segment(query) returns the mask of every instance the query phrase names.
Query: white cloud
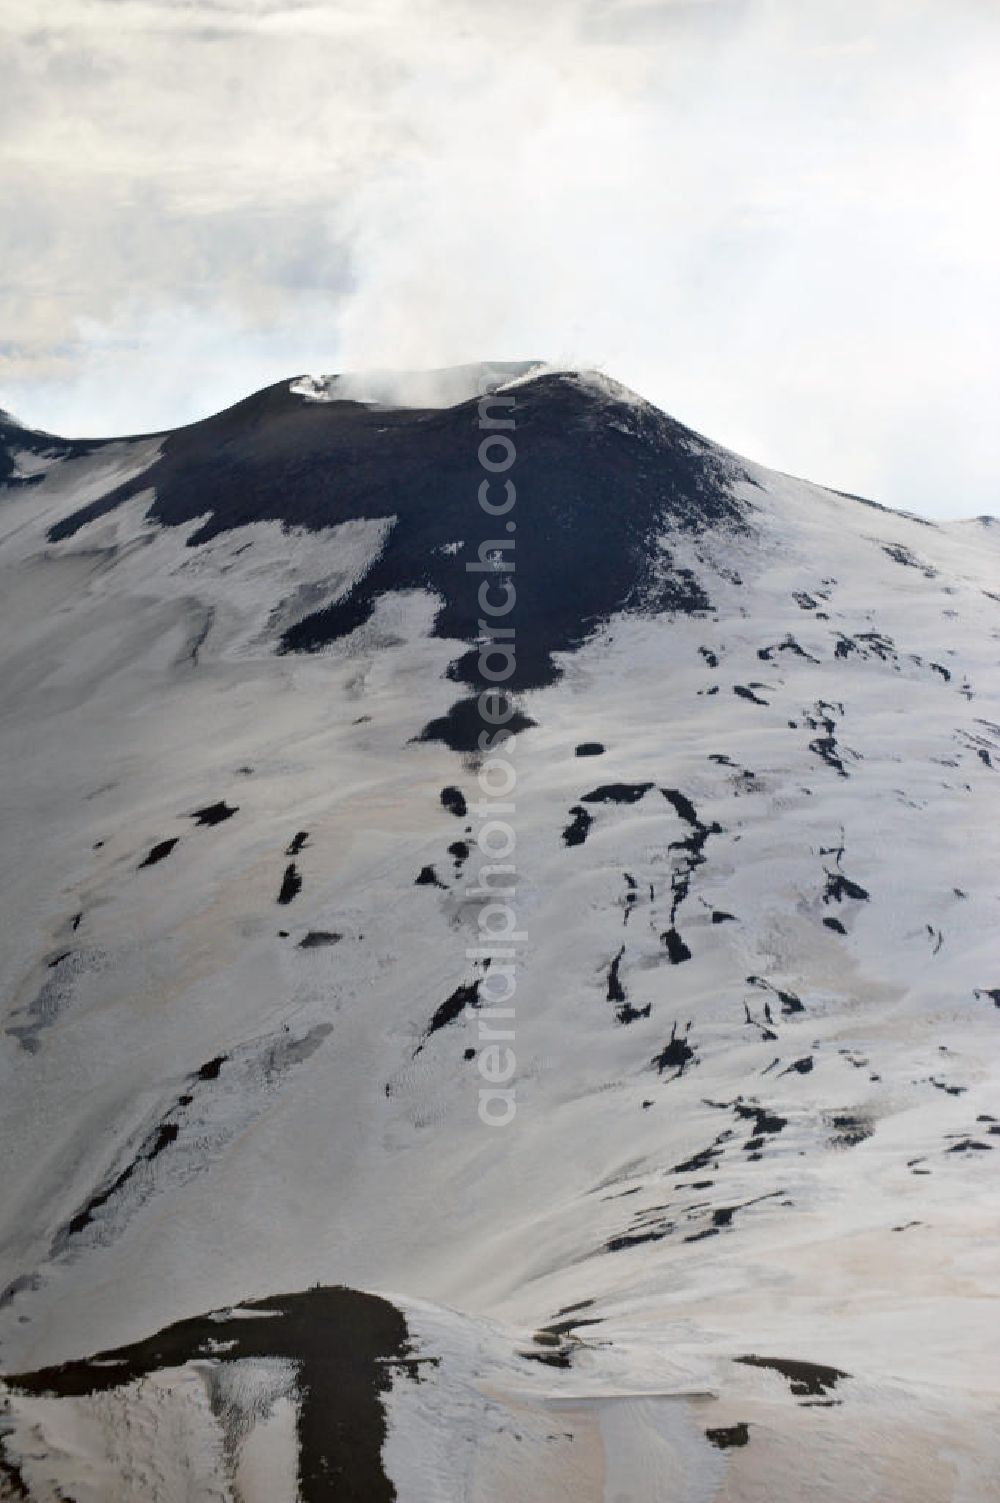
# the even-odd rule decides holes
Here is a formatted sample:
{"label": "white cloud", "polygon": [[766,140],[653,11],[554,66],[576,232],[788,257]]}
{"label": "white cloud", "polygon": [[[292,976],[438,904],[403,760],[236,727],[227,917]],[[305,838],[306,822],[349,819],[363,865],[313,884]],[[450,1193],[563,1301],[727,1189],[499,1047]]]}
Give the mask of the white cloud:
{"label": "white cloud", "polygon": [[68,436],[120,436],[174,427],[220,410],[257,389],[321,365],[336,335],[328,300],[303,295],[292,300],[287,310],[264,323],[253,323],[228,306],[205,308],[186,303],[126,303],[110,323],[79,319],[74,332],[78,353],[65,374],[16,379],[8,382],[5,397],[9,409],[31,425]]}
{"label": "white cloud", "polygon": [[139,0],[49,0],[43,24],[14,5],[12,81],[0,122],[8,152],[7,223],[0,400],[37,424],[74,429],[155,428],[188,418],[269,379],[309,368],[435,365],[489,357],[598,363],[703,431],[768,463],[911,508],[954,514],[997,509],[1000,285],[996,181],[998,16],[993,4],[934,0],[663,0],[659,3],[513,0],[490,8],[465,0],[281,4],[274,0],[202,0],[183,6]]}

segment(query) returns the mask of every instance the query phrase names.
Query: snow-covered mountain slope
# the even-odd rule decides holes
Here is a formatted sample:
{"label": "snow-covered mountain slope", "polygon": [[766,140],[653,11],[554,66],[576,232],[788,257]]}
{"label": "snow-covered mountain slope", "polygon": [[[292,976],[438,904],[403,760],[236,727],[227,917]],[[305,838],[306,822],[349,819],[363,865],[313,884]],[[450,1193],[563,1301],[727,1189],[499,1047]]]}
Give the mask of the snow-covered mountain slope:
{"label": "snow-covered mountain slope", "polygon": [[[294,381],[175,434],[83,445],[0,424],[3,663],[3,1138],[0,1495],[37,1499],[426,1500],[976,1500],[1000,1498],[996,1358],[1000,1336],[1000,881],[1000,533],[987,519],[939,526],[767,471],[717,448],[600,376],[527,367],[488,370],[517,456],[508,472],[483,469],[479,405],[456,376],[450,406],[388,406],[389,386]],[[516,580],[516,736],[486,759],[475,750],[480,584]],[[469,573],[506,529],[477,500],[482,480],[516,480],[516,573]],[[514,1117],[485,1125],[482,1094],[511,1062]],[[512,959],[483,937],[503,925],[516,914]]]}

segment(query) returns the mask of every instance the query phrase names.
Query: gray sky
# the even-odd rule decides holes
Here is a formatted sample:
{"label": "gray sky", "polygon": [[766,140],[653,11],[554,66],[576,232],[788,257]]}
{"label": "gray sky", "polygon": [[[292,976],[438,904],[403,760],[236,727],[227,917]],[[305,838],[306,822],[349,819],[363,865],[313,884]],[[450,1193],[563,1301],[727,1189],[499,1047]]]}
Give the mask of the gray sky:
{"label": "gray sky", "polygon": [[0,403],[34,425],[80,434],[169,427],[217,408],[280,375],[371,366],[430,366],[483,358],[534,358],[599,365],[713,438],[766,463],[934,516],[1000,511],[1000,0],[315,0],[4,0],[0,13]]}

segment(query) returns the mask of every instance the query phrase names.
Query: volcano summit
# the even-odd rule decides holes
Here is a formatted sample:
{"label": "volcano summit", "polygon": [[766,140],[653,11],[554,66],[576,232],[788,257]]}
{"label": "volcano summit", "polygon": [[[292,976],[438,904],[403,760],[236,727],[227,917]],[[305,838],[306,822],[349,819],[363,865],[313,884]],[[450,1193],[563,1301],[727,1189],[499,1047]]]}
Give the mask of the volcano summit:
{"label": "volcano summit", "polygon": [[[0,1496],[43,1500],[503,1503],[509,1499],[702,1503],[984,1500],[996,1496],[1000,1248],[1000,885],[1000,530],[987,518],[938,524],[763,469],[716,446],[602,375],[530,363],[285,381],[191,427],[136,438],[70,441],[0,420],[4,784],[2,1118],[6,1155],[0,1279]],[[479,1109],[489,1089],[514,1093],[502,1126]],[[511,673],[485,669],[505,641]]]}

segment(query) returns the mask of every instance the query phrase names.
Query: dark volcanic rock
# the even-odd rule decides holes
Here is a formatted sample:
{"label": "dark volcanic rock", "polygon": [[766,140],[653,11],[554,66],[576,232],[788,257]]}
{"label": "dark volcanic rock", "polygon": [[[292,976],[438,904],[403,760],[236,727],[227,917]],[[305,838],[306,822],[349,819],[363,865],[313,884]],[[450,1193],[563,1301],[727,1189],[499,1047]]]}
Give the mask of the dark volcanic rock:
{"label": "dark volcanic rock", "polygon": [[563,830],[563,841],[568,846],[574,846],[583,844],[593,823],[593,816],[579,804],[570,810],[574,820]]}
{"label": "dark volcanic rock", "polygon": [[343,936],[339,933],[333,931],[309,930],[299,943],[299,948],[306,950],[328,947],[340,942]]}
{"label": "dark volcanic rock", "polygon": [[157,864],[168,857],[179,842],[179,836],[161,841],[153,846],[140,864],[140,869]]}
{"label": "dark volcanic rock", "polygon": [[[459,701],[452,705],[446,714],[429,722],[414,739],[421,742],[440,741],[453,751],[473,753],[480,750],[479,735],[488,734],[478,706],[478,699],[473,697]],[[533,726],[537,723],[515,708],[501,730],[512,736]]]}
{"label": "dark volcanic rock", "polygon": [[752,1355],[738,1357],[734,1360],[740,1364],[774,1370],[789,1382],[792,1393],[797,1396],[811,1396],[824,1395],[836,1386],[839,1381],[851,1377],[848,1373],[833,1367],[795,1359],[769,1358]]}
{"label": "dark volcanic rock", "polygon": [[465,798],[460,789],[453,786],[448,786],[441,790],[440,799],[442,806],[457,817],[464,818],[467,813],[467,806]]}
{"label": "dark volcanic rock", "polygon": [[[516,541],[478,506],[481,431],[476,400],[445,409],[380,408],[349,401],[309,402],[279,382],[217,415],[166,435],[160,456],[143,474],[120,485],[54,525],[49,536],[55,541],[144,492],[156,492],[148,515],[166,527],[202,521],[188,541],[194,547],[227,530],[264,519],[317,530],[355,519],[394,519],[380,554],[346,597],[290,626],[283,639],[286,650],[314,650],[347,634],[367,620],[379,595],[414,588],[430,589],[442,602],[434,634],[473,643],[479,635],[479,606],[465,563],[498,539],[516,562],[518,641],[516,673],[508,687],[522,689],[551,682],[556,675],[551,653],[573,648],[613,612],[624,609],[705,610],[710,602],[698,582],[652,542],[672,526],[693,533],[712,525],[743,526],[746,510],[731,493],[742,472],[692,432],[645,404],[622,403],[572,375],[549,373],[491,399],[490,417],[515,420],[517,505]],[[461,682],[475,681],[475,653],[469,653],[454,670]],[[465,543],[457,553],[445,549],[456,537]]]}
{"label": "dark volcanic rock", "polygon": [[238,806],[230,806],[223,800],[194,812],[191,817],[198,824],[204,826],[214,826],[229,819],[238,812]]}
{"label": "dark volcanic rock", "polygon": [[81,458],[100,448],[104,440],[77,440],[67,439],[21,426],[10,414],[0,410],[0,485],[14,489],[28,488],[40,483],[43,477],[41,473],[22,476],[17,473],[17,454],[27,454],[35,458],[49,457],[54,459]]}
{"label": "dark volcanic rock", "polygon": [[[381,1453],[387,1434],[382,1400],[398,1371],[416,1372],[404,1315],[386,1300],[345,1287],[317,1287],[298,1293],[278,1295],[180,1322],[143,1341],[89,1358],[4,1378],[15,1394],[58,1398],[94,1395],[125,1387],[149,1375],[197,1361],[209,1375],[214,1365],[281,1359],[293,1363],[296,1371],[298,1478],[303,1503],[392,1503],[397,1493],[383,1470]],[[209,1382],[210,1397],[223,1424],[232,1426],[235,1441],[241,1416],[229,1413],[222,1397]]]}
{"label": "dark volcanic rock", "polygon": [[586,803],[607,803],[630,804],[638,802],[652,787],[652,783],[627,784],[618,783],[601,786],[582,796],[582,801]]}
{"label": "dark volcanic rock", "polygon": [[747,1446],[749,1439],[749,1428],[747,1422],[739,1422],[730,1427],[712,1428],[705,1430],[706,1439],[713,1445],[719,1449],[726,1449]]}
{"label": "dark volcanic rock", "polygon": [[689,1043],[687,1035],[678,1036],[676,1021],[672,1027],[670,1039],[659,1054],[651,1062],[656,1065],[658,1072],[662,1074],[665,1070],[675,1070],[678,1075],[683,1073],[688,1064],[696,1058],[695,1052]]}
{"label": "dark volcanic rock", "polygon": [[691,959],[691,951],[676,929],[672,927],[661,934],[660,938],[666,949],[671,964],[680,964]]}
{"label": "dark volcanic rock", "polygon": [[480,983],[477,979],[474,983],[460,985],[436,1010],[427,1028],[425,1038],[457,1020],[467,1008],[476,1008],[479,1004],[479,991]]}

